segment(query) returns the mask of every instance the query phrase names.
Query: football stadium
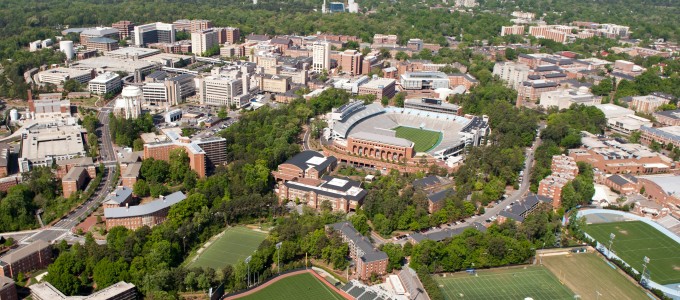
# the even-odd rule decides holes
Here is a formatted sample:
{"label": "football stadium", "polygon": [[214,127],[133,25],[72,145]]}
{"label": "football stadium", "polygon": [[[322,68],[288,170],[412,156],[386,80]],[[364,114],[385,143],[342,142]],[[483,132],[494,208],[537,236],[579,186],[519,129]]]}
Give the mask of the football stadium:
{"label": "football stadium", "polygon": [[482,143],[489,132],[488,119],[473,116],[465,117],[449,113],[445,110],[437,111],[436,106],[441,104],[422,102],[434,107],[426,111],[414,108],[384,107],[376,103],[366,105],[360,101],[354,101],[333,110],[328,117],[330,131],[327,137],[332,144],[327,149],[342,162],[363,167],[390,169],[397,169],[401,171],[411,171],[406,167],[421,164],[424,160],[428,162],[443,161],[459,156],[464,153],[466,146],[477,146]]}

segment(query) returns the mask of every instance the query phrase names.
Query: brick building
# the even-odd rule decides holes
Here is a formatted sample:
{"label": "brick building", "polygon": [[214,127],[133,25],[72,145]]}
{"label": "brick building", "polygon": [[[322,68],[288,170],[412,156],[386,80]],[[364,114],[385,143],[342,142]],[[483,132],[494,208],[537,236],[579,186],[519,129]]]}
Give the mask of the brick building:
{"label": "brick building", "polygon": [[647,126],[641,126],[640,129],[641,135],[640,139],[642,143],[649,145],[654,141],[657,143],[664,145],[673,144],[674,147],[680,147],[680,126],[672,126],[656,128]]}
{"label": "brick building", "polygon": [[662,111],[658,111],[654,113],[653,114],[657,121],[662,124],[668,126],[680,126],[680,109],[675,109],[677,110]]}
{"label": "brick building", "polygon": [[153,227],[165,221],[169,210],[171,206],[180,202],[187,197],[180,191],[171,194],[166,196],[162,196],[158,199],[142,205],[111,208],[105,208],[104,213],[106,220],[106,227],[108,231],[115,226],[122,226],[132,230],[145,226]]}
{"label": "brick building", "polygon": [[373,133],[363,132],[359,132],[350,136],[347,140],[347,151],[353,154],[361,156],[367,156],[373,158],[399,162],[410,159],[414,156],[414,143],[408,140],[401,138],[379,135]]}
{"label": "brick building", "polygon": [[3,276],[12,278],[16,277],[19,273],[23,273],[46,268],[52,261],[52,252],[51,245],[47,242],[43,240],[36,240],[36,241],[15,250],[11,251],[0,258],[0,277]]}
{"label": "brick building", "polygon": [[349,222],[341,222],[325,226],[327,229],[339,232],[344,242],[347,242],[350,250],[350,256],[354,261],[354,272],[361,280],[367,280],[374,274],[381,276],[386,274],[388,259],[387,253],[377,250],[366,237],[362,236]]}
{"label": "brick building", "polygon": [[667,175],[650,175],[638,177],[639,182],[644,188],[644,195],[650,199],[655,201],[660,204],[674,206],[680,205],[680,176],[669,174]]}
{"label": "brick building", "polygon": [[616,174],[607,177],[604,181],[604,184],[611,189],[617,191],[623,195],[629,195],[634,194],[639,192],[641,186],[637,178],[630,174],[624,174],[620,175]]}
{"label": "brick building", "polygon": [[118,29],[119,33],[119,39],[122,40],[126,40],[133,33],[135,24],[133,22],[124,20],[112,24],[112,28]]}
{"label": "brick building", "polygon": [[432,193],[427,195],[428,203],[428,213],[432,214],[437,211],[444,207],[446,203],[446,198],[452,195],[454,191],[451,187],[437,192]]}
{"label": "brick building", "polygon": [[84,188],[90,179],[90,177],[85,167],[73,167],[62,179],[62,184],[63,196],[66,198],[70,197],[71,195]]}
{"label": "brick building", "polygon": [[3,300],[18,300],[18,297],[16,289],[15,283],[12,279],[8,277],[0,276],[0,299]]}
{"label": "brick building", "polygon": [[337,55],[337,57],[333,57],[333,55],[330,57],[337,59],[338,68],[343,72],[350,74],[351,76],[358,75],[362,74],[362,63],[363,61],[361,52],[354,50],[349,49],[342,52]]}
{"label": "brick building", "polygon": [[374,78],[369,82],[359,87],[358,94],[361,95],[375,95],[378,100],[384,97],[391,98],[396,94],[396,82],[394,79],[380,78]]}
{"label": "brick building", "polygon": [[552,157],[552,164],[551,166],[552,174],[545,178],[539,182],[538,193],[539,196],[543,196],[551,199],[554,208],[559,208],[561,203],[561,193],[564,186],[578,175],[578,167],[573,157],[562,155],[557,155]]}
{"label": "brick building", "polygon": [[133,193],[132,188],[121,186],[123,187],[118,187],[113,191],[107,195],[103,203],[103,208],[109,208],[126,207],[130,205],[132,200],[132,195]]}
{"label": "brick building", "polygon": [[531,193],[524,198],[519,200],[513,205],[511,205],[503,210],[498,214],[498,223],[502,224],[503,223],[510,220],[514,220],[516,222],[523,222],[527,216],[535,210],[543,203],[551,203],[553,200],[547,197],[533,194]]}
{"label": "brick building", "polygon": [[319,179],[324,175],[329,173],[337,166],[337,160],[332,156],[327,157],[315,151],[311,151],[307,150],[299,153],[282,164],[279,165],[276,171],[272,171],[272,175],[277,182],[295,181],[304,178]]}
{"label": "brick building", "polygon": [[10,147],[8,144],[0,143],[0,178],[8,177],[7,176],[9,172],[8,169],[8,165],[9,161],[8,160],[10,152]]}
{"label": "brick building", "polygon": [[144,159],[152,158],[162,160],[169,161],[170,157],[170,152],[175,149],[182,148],[187,152],[189,159],[189,167],[196,172],[200,178],[206,177],[215,166],[226,163],[226,141],[224,138],[214,137],[192,141],[188,138],[179,136],[176,132],[166,132],[167,140],[163,141],[144,144],[143,155]]}
{"label": "brick building", "polygon": [[467,91],[468,90],[479,83],[479,81],[473,76],[469,74],[459,73],[456,73],[452,74],[447,74],[450,81],[450,85],[451,87],[455,87],[461,85],[465,87]]}
{"label": "brick building", "polygon": [[278,196],[281,201],[290,200],[298,200],[315,209],[319,210],[323,208],[324,202],[328,202],[333,211],[346,212],[355,211],[362,204],[367,192],[361,187],[361,183],[347,178],[343,178],[327,176],[323,176],[319,179],[303,178],[293,181],[286,181],[278,186]]}
{"label": "brick building", "polygon": [[226,43],[231,44],[235,44],[239,42],[240,38],[240,30],[239,28],[229,27],[218,27],[212,29],[217,32],[218,43],[222,45]]}

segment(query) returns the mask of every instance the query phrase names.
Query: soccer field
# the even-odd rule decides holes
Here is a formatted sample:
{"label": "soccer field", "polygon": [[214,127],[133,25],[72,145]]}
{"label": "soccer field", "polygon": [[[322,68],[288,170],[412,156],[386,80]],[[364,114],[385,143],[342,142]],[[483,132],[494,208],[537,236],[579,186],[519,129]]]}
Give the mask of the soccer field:
{"label": "soccer field", "polygon": [[636,285],[627,277],[606,262],[603,257],[593,253],[581,253],[575,254],[548,256],[541,257],[543,264],[557,276],[568,287],[575,293],[581,296],[582,299],[590,299],[597,298],[597,292],[601,294],[601,299],[647,299],[648,297],[644,290]]}
{"label": "soccer field", "polygon": [[452,274],[445,277],[435,276],[434,278],[440,287],[446,299],[467,299],[496,300],[505,299],[512,300],[530,298],[537,300],[545,299],[554,300],[573,300],[573,294],[568,288],[561,284],[555,276],[546,268],[537,266],[529,266],[525,268],[521,267],[483,270],[478,270],[476,276],[465,273]]}
{"label": "soccer field", "polygon": [[307,273],[284,278],[261,290],[253,294],[238,299],[247,300],[267,300],[271,299],[290,300],[303,300],[330,299],[343,300],[344,298],[339,295],[312,275],[308,273]]}
{"label": "soccer field", "polygon": [[266,237],[266,234],[248,229],[244,227],[233,227],[226,230],[222,236],[216,240],[201,253],[199,257],[188,265],[190,267],[211,267],[216,270],[220,270],[227,265],[232,265],[252,254]]}
{"label": "soccer field", "polygon": [[586,225],[586,232],[603,245],[609,246],[610,233],[615,233],[612,249],[614,253],[627,263],[640,272],[643,270],[643,259],[646,255],[651,260],[647,267],[650,272],[651,280],[660,284],[680,283],[680,244],[679,244],[651,226],[639,221],[631,221],[627,222],[619,222],[592,224]]}
{"label": "soccer field", "polygon": [[400,126],[393,129],[396,133],[396,137],[403,138],[408,140],[414,142],[414,151],[419,152],[425,152],[431,149],[440,141],[441,137],[441,133],[433,131],[414,128],[408,127]]}

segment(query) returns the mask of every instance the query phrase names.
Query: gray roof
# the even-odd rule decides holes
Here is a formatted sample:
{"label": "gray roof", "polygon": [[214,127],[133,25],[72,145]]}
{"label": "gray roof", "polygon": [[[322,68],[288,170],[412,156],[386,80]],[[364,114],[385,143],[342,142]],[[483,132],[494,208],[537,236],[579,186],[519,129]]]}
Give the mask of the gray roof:
{"label": "gray roof", "polygon": [[75,158],[62,160],[58,160],[56,161],[57,165],[63,166],[66,165],[90,165],[94,164],[93,159],[92,157],[78,157],[80,158]]}
{"label": "gray roof", "polygon": [[154,72],[147,75],[146,74],[146,78],[151,78],[157,80],[162,80],[166,78],[168,76],[166,71],[154,71]]}
{"label": "gray roof", "polygon": [[126,168],[124,173],[120,176],[125,178],[125,177],[129,178],[132,177],[136,178],[139,176],[142,164],[141,162],[133,162],[135,163],[130,163]]}
{"label": "gray roof", "polygon": [[131,207],[105,208],[104,213],[106,218],[122,218],[144,216],[161,210],[169,207],[186,199],[186,195],[180,191],[171,194],[163,197],[162,198],[146,204]]}
{"label": "gray roof", "polygon": [[427,196],[428,200],[434,203],[440,202],[441,201],[445,199],[449,196],[453,194],[454,190],[452,188],[449,188],[433,193]]}
{"label": "gray roof", "polygon": [[107,44],[116,43],[119,42],[114,39],[109,38],[105,37],[93,37],[88,39],[88,42],[99,43],[105,43]]}
{"label": "gray roof", "polygon": [[10,252],[0,258],[0,261],[4,262],[11,265],[12,264],[32,254],[42,250],[50,246],[48,242],[44,240],[39,239],[25,246]]}
{"label": "gray roof", "polygon": [[12,279],[12,278],[7,277],[3,276],[0,276],[0,290],[2,290],[8,285],[12,285],[15,283]]}
{"label": "gray roof", "polygon": [[87,171],[85,167],[78,166],[70,169],[67,173],[62,179],[62,181],[77,181],[82,173]]}
{"label": "gray roof", "polygon": [[365,262],[369,262],[388,259],[387,254],[383,252],[376,249],[367,239],[367,238],[360,234],[348,221],[327,225],[334,230],[339,231],[348,239],[352,240],[352,242],[365,254],[359,258]]}
{"label": "gray roof", "polygon": [[669,118],[676,119],[680,119],[680,109],[675,109],[677,110],[659,111],[655,112],[655,114],[658,114]]}
{"label": "gray roof", "polygon": [[620,186],[622,186],[630,182],[628,179],[622,176],[617,174],[618,175],[613,175],[608,178],[611,181]]}
{"label": "gray roof", "polygon": [[125,187],[118,187],[112,192],[108,195],[107,196],[104,202],[106,203],[109,202],[112,204],[117,204],[119,205],[124,202],[132,196],[132,189]]}
{"label": "gray roof", "polygon": [[9,145],[4,143],[0,143],[0,166],[8,166],[8,152],[10,147]]}
{"label": "gray roof", "polygon": [[[319,186],[312,186],[293,181],[288,181],[284,183],[285,186],[299,190],[306,191],[312,191],[319,195],[321,195],[338,198],[342,198],[353,201],[361,201],[367,195],[367,191],[359,187],[362,183],[345,178],[327,176],[323,176],[321,179],[325,181]],[[334,185],[329,183],[334,179],[341,179],[333,181],[343,183],[343,185]],[[350,194],[352,188],[355,188],[354,192]],[[356,188],[361,189],[356,192]]]}
{"label": "gray roof", "polygon": [[378,134],[366,132],[358,132],[351,135],[350,137],[358,139],[388,144],[396,146],[406,147],[410,147],[414,144],[411,141],[401,138]]}
{"label": "gray roof", "polygon": [[516,221],[523,222],[528,212],[540,203],[549,203],[553,200],[547,197],[533,194],[530,194],[523,199],[510,206],[510,207],[501,211],[498,215],[504,216],[508,218],[514,219]]}
{"label": "gray roof", "polygon": [[[326,169],[328,165],[337,161],[335,157],[332,156],[326,157],[322,154],[315,151],[307,150],[299,153],[291,158],[284,163],[288,164],[292,164],[296,166],[302,170],[306,170],[310,168],[314,168],[319,171]],[[315,158],[313,157],[325,158],[324,161],[317,165],[308,163],[310,159]]]}
{"label": "gray roof", "polygon": [[443,182],[442,181],[438,176],[432,175],[431,176],[425,177],[421,179],[414,180],[413,182],[413,186],[417,188],[424,188],[433,185],[441,184]]}

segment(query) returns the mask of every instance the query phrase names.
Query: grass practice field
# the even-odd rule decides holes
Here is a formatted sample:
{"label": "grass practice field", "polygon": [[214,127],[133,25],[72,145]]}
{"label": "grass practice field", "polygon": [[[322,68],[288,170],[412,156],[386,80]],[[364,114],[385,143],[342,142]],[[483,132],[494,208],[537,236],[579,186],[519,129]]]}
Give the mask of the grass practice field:
{"label": "grass practice field", "polygon": [[568,288],[561,284],[555,276],[546,268],[537,266],[529,266],[525,268],[521,267],[483,270],[478,270],[476,276],[465,273],[456,273],[446,277],[434,276],[435,280],[439,285],[446,299],[464,299],[497,300],[503,299],[514,300],[530,297],[536,300],[546,299],[551,300],[573,300],[573,294]]}
{"label": "grass practice field", "polygon": [[414,151],[419,152],[423,152],[427,151],[431,149],[438,143],[441,138],[441,133],[433,131],[420,129],[409,127],[400,126],[393,129],[396,133],[396,137],[403,138],[408,140],[414,142]]}
{"label": "grass practice field", "polygon": [[253,294],[240,298],[244,300],[267,300],[271,299],[290,300],[306,300],[329,299],[343,300],[344,298],[339,295],[312,275],[308,273],[307,273],[284,278],[261,290]]}
{"label": "grass practice field", "polygon": [[593,253],[581,253],[575,254],[548,256],[542,258],[543,264],[550,270],[569,288],[583,299],[597,299],[597,291],[601,294],[600,299],[648,299],[647,294],[627,277],[619,272],[617,268],[614,268],[607,263],[604,258]]}
{"label": "grass practice field", "polygon": [[639,221],[629,221],[627,222],[618,222],[591,224],[587,225],[586,232],[601,244],[608,245],[610,233],[614,233],[615,237],[612,248],[613,252],[627,263],[640,272],[643,270],[643,259],[646,255],[651,260],[647,267],[650,272],[651,280],[660,284],[680,283],[680,244],[679,244],[651,226]]}
{"label": "grass practice field", "polygon": [[227,265],[232,265],[252,254],[266,237],[265,233],[251,230],[244,227],[233,227],[226,230],[222,236],[216,240],[201,253],[199,257],[188,265],[190,267],[211,267],[216,270],[220,270]]}

